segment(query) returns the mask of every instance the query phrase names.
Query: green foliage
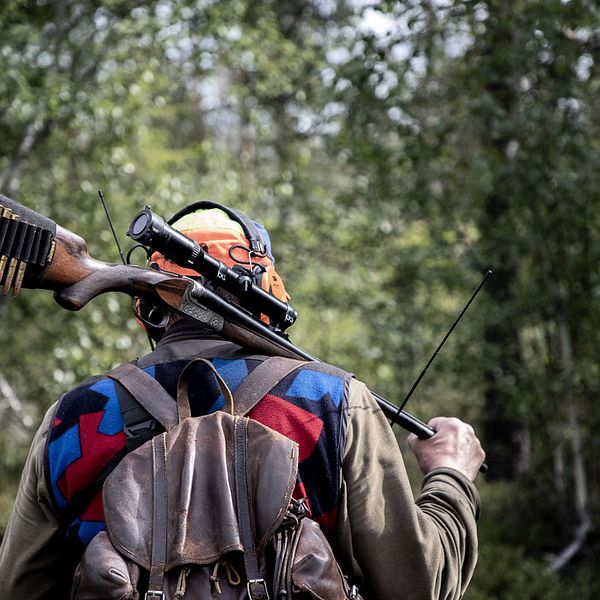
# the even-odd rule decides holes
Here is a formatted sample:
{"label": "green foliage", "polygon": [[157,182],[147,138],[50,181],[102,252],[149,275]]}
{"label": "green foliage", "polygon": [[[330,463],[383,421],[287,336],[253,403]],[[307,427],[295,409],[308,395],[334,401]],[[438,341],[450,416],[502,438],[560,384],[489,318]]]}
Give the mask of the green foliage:
{"label": "green foliage", "polygon": [[[319,357],[347,368],[391,400],[400,402],[487,268],[494,268],[493,278],[431,367],[408,407],[418,415],[455,414],[473,422],[484,438],[491,470],[484,491],[480,566],[467,598],[591,598],[598,594],[592,576],[593,536],[585,540],[575,560],[558,574],[546,574],[546,558],[567,546],[584,516],[599,523],[598,371],[600,226],[599,70],[596,5],[590,2],[431,2],[329,3],[306,0],[200,2],[165,0],[144,3],[79,0],[25,2],[8,0],[0,5],[0,190],[84,236],[95,258],[119,261],[96,191],[104,190],[122,243],[132,216],[146,203],[165,216],[196,199],[209,198],[236,206],[264,223],[270,231],[277,260],[301,317],[290,333],[294,341]],[[49,294],[24,290],[18,299],[0,297],[3,336],[1,370],[35,424],[58,395],[87,376],[146,351],[145,337],[130,316],[128,298],[100,297],[78,315],[59,310]],[[4,409],[0,442],[0,529],[5,525],[32,429]]]}
{"label": "green foliage", "polygon": [[471,587],[465,596],[465,600],[542,600],[557,600],[567,598],[584,598],[578,593],[573,593],[570,584],[567,589],[562,589],[556,577],[544,573],[544,564],[540,561],[527,557],[524,547],[518,546],[488,545],[481,548],[478,569]]}

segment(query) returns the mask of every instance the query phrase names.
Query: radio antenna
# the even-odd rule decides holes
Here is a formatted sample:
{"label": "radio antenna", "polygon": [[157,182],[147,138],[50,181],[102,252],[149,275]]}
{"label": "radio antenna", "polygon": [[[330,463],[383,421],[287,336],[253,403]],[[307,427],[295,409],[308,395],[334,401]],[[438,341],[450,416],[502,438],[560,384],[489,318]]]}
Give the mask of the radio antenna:
{"label": "radio antenna", "polygon": [[450,335],[486,282],[487,280],[492,274],[491,270],[488,269],[481,282],[464,307],[450,328],[433,354],[416,380],[398,409],[398,414],[402,411],[405,406],[435,358]]}
{"label": "radio antenna", "polygon": [[122,251],[119,241],[114,228],[112,220],[109,213],[108,206],[107,206],[103,192],[99,189],[98,193],[103,206],[109,224],[115,241],[121,258],[124,265],[128,264],[127,263]]}

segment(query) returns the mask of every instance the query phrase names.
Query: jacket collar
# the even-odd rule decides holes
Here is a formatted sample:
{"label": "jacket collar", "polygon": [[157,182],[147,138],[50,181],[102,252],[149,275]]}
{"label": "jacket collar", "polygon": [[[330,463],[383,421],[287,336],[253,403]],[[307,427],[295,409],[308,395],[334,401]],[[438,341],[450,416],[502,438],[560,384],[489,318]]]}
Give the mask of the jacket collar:
{"label": "jacket collar", "polygon": [[225,358],[238,358],[247,357],[251,352],[229,341],[207,328],[188,319],[183,319],[171,325],[157,345],[154,351],[138,359],[137,364],[142,368],[155,364],[180,360],[190,360],[196,357],[212,358],[217,356]]}

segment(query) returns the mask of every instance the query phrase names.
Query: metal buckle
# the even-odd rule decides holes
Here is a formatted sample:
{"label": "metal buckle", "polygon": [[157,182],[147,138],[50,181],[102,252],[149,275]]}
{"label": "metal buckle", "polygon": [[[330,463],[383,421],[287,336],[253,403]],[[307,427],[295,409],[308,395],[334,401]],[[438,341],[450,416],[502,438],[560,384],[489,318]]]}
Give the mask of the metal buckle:
{"label": "metal buckle", "polygon": [[164,593],[161,591],[152,590],[148,590],[144,596],[144,600],[164,600]]}
{"label": "metal buckle", "polygon": [[247,583],[247,592],[250,600],[255,600],[251,590],[251,586],[256,585],[261,585],[263,589],[262,588],[263,596],[266,600],[270,600],[270,598],[265,580],[263,579],[250,579]]}
{"label": "metal buckle", "polygon": [[156,428],[156,421],[153,419],[149,419],[143,421],[139,423],[133,424],[129,426],[124,425],[124,431],[127,438],[134,438],[139,436],[141,431],[147,430],[154,431]]}

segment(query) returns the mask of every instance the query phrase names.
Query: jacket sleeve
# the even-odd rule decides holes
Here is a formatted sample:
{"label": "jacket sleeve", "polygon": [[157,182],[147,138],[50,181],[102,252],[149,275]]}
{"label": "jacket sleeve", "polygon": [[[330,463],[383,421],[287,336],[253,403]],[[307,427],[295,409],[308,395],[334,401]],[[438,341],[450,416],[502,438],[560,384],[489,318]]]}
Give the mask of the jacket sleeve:
{"label": "jacket sleeve", "polygon": [[9,522],[0,549],[0,598],[34,600],[44,598],[62,598],[57,588],[57,582],[61,579],[60,575],[70,566],[61,548],[64,544],[64,531],[59,531],[59,525],[53,513],[50,495],[48,491],[44,470],[45,446],[52,417],[55,409],[55,405],[48,410],[34,438],[22,475],[20,484]]}
{"label": "jacket sleeve", "polygon": [[437,469],[425,476],[420,494],[415,501],[397,441],[388,422],[364,384],[353,380],[351,384],[348,405],[348,425],[342,472],[342,486],[336,535],[336,541],[341,561],[362,586],[365,596],[385,600],[401,597],[407,600],[448,600],[461,598],[472,576],[477,558],[477,534],[476,525],[479,509],[479,496],[474,484],[457,471],[450,469]]}

